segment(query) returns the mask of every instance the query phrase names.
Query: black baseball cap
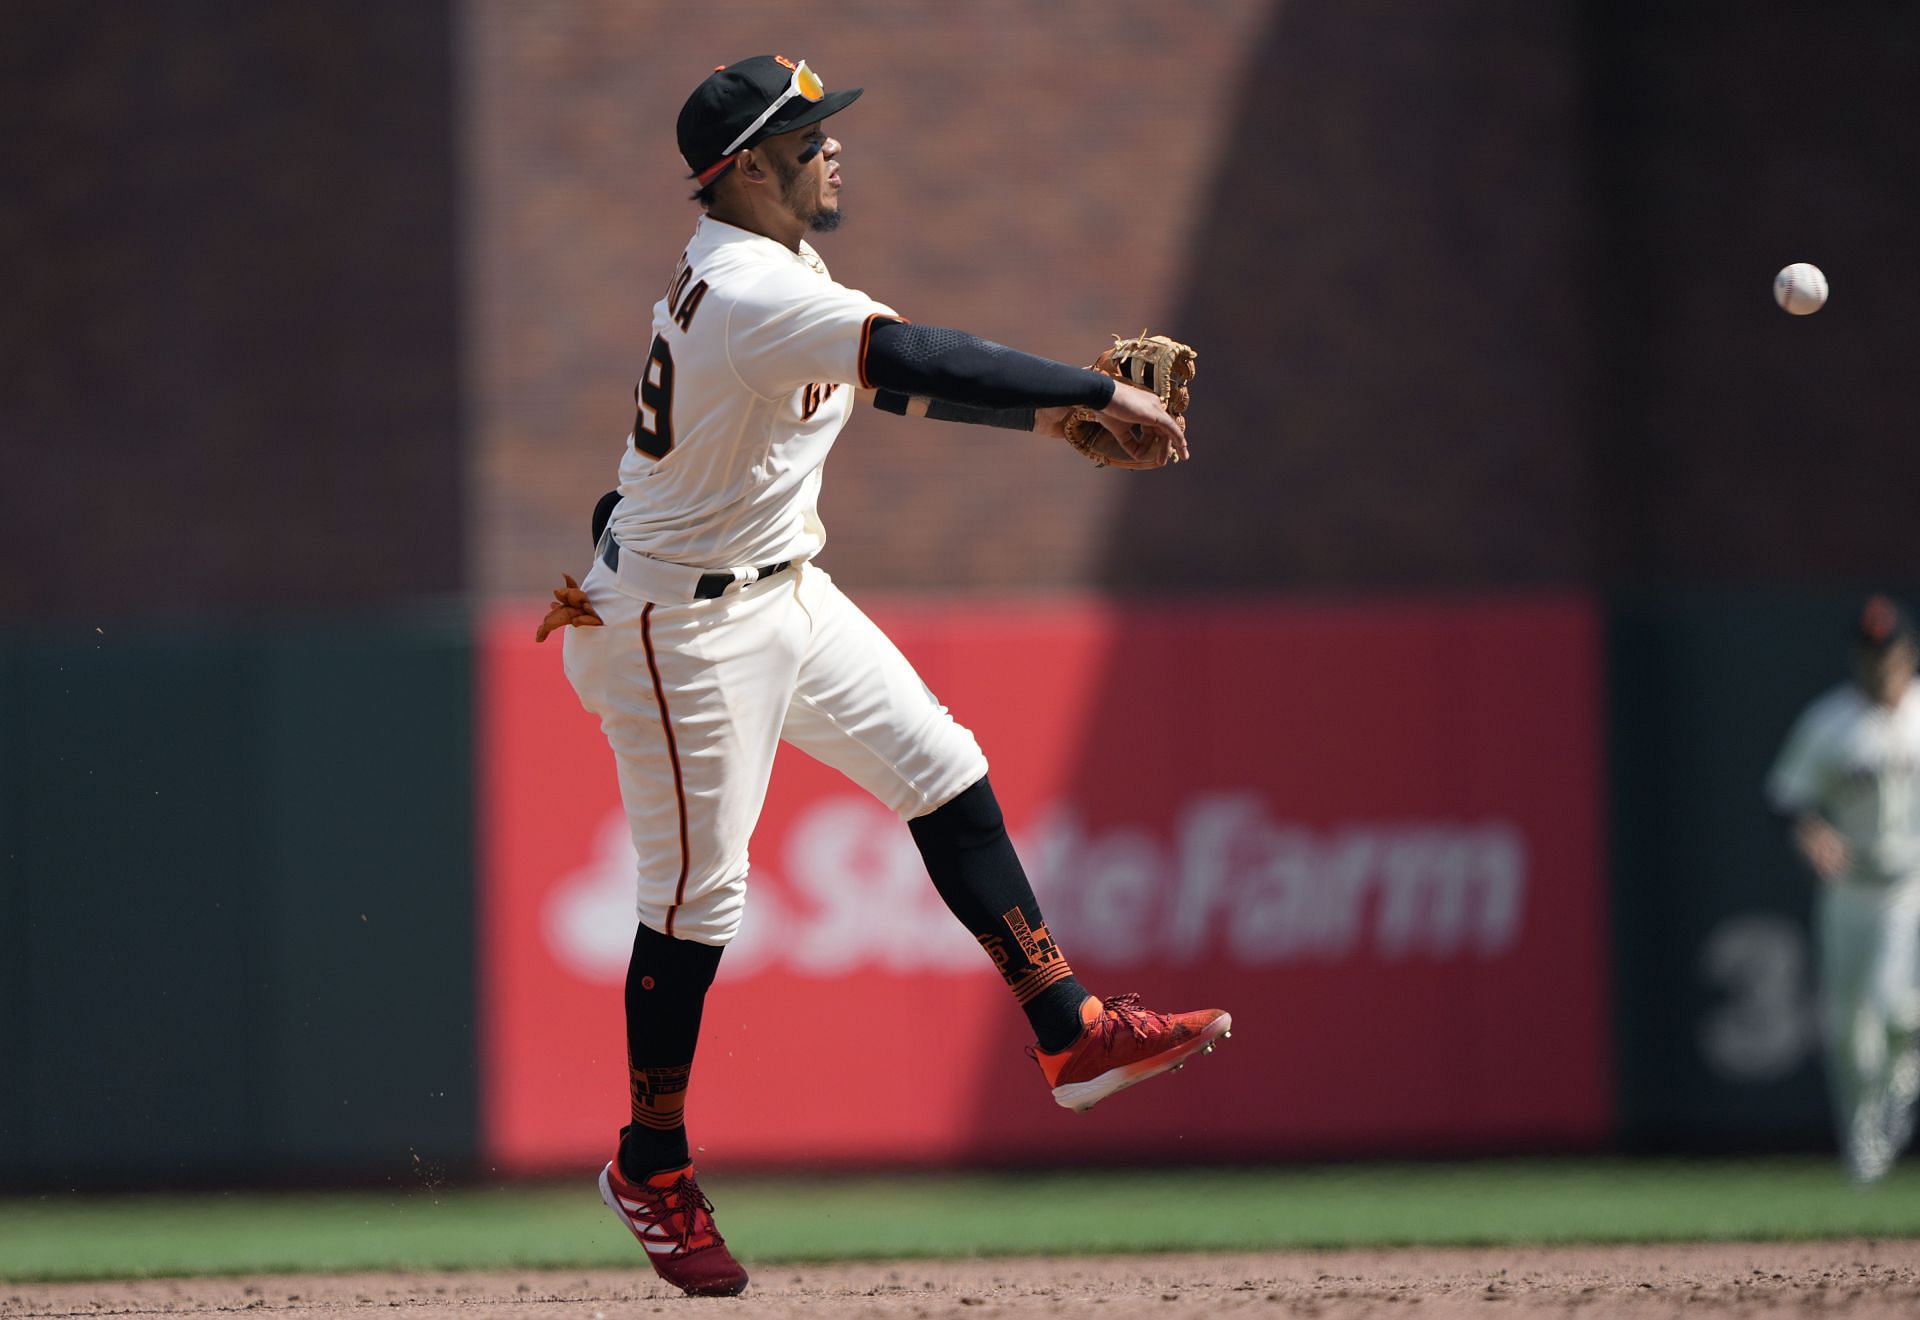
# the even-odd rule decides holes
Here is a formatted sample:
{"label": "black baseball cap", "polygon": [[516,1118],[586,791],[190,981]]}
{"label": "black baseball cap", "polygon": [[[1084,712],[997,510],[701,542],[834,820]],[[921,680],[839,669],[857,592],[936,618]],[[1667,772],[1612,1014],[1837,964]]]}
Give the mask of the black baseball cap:
{"label": "black baseball cap", "polygon": [[760,55],[718,68],[697,87],[684,104],[677,120],[678,148],[702,188],[718,177],[734,153],[763,140],[819,121],[847,107],[862,94],[862,87],[828,93],[804,60],[795,61],[781,55]]}
{"label": "black baseball cap", "polygon": [[1856,621],[1853,637],[1856,646],[1865,650],[1881,651],[1901,642],[1914,642],[1916,638],[1911,616],[1897,603],[1886,595],[1874,595],[1865,602]]}

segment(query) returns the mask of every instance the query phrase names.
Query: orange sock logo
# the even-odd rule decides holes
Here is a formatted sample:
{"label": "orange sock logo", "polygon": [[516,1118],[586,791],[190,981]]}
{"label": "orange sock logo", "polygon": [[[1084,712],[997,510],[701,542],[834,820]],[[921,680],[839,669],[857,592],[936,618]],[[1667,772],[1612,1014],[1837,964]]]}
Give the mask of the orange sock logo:
{"label": "orange sock logo", "polygon": [[996,963],[1020,1004],[1024,1006],[1048,987],[1072,976],[1072,970],[1063,953],[1052,939],[1045,922],[1036,927],[1030,925],[1023,911],[1017,906],[1001,916],[1025,958],[1026,967],[1018,970],[1010,969],[1004,957],[1004,948]]}
{"label": "orange sock logo", "polygon": [[631,1120],[634,1124],[658,1131],[674,1131],[683,1126],[685,1101],[690,1077],[690,1064],[665,1067],[630,1067]]}
{"label": "orange sock logo", "polygon": [[1004,941],[999,936],[989,934],[977,936],[978,941],[993,962],[996,969],[1003,979],[1011,983],[1013,975],[1009,967],[1009,955]]}
{"label": "orange sock logo", "polygon": [[1057,961],[1064,961],[1064,956],[1052,940],[1045,922],[1036,929],[1030,927],[1023,911],[1018,906],[1002,916],[1029,963],[1036,967],[1045,966]]}

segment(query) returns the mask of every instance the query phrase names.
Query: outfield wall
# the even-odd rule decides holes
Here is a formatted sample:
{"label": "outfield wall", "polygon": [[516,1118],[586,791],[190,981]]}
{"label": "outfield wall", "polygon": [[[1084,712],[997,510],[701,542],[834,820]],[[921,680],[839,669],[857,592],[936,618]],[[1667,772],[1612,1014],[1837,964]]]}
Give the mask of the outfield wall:
{"label": "outfield wall", "polygon": [[[1606,1014],[1597,616],[1577,598],[1435,603],[869,603],[870,610],[979,741],[1053,933],[1090,989],[1143,992],[1155,1006],[1228,1006],[1237,1031],[1220,1060],[1067,1125],[1021,1051],[1026,1029],[984,954],[942,906],[900,821],[829,769],[784,751],[754,844],[748,917],[708,1005],[691,1094],[696,1137],[731,1162],[774,1165],[1260,1158],[1361,1153],[1595,1148],[1613,1129]],[[604,738],[567,690],[554,649],[531,644],[534,614],[510,609],[491,619],[481,639],[482,1124],[489,1165],[527,1173],[591,1162],[625,1116],[621,988],[633,932],[633,855]]]}
{"label": "outfield wall", "polygon": [[0,1187],[389,1178],[472,1163],[475,1150],[470,652],[462,622],[381,615],[333,624],[190,630],[60,630],[0,634]]}
{"label": "outfield wall", "polygon": [[[1625,1148],[1738,1151],[1825,1143],[1806,936],[1809,891],[1757,794],[1767,763],[1798,706],[1833,680],[1853,593],[1646,594],[1598,609],[1576,597],[1149,606],[1091,601],[871,604],[982,744],[1058,938],[1094,987],[1232,1007],[1241,1028],[1206,1066],[1063,1128],[1019,1054],[1020,1024],[984,960],[931,896],[904,830],[826,770],[784,754],[759,834],[748,929],[724,963],[694,1084],[699,1140],[738,1165],[845,1160],[921,1164],[1141,1158],[1143,1131],[1178,1133],[1167,1159],[1229,1159]],[[608,752],[520,608],[478,620],[371,617],[320,625],[0,636],[0,1184],[430,1178],[450,1170],[532,1172],[590,1163],[621,1116],[619,981],[631,919],[627,849]],[[1087,674],[1166,674],[1169,694],[1114,699]]]}

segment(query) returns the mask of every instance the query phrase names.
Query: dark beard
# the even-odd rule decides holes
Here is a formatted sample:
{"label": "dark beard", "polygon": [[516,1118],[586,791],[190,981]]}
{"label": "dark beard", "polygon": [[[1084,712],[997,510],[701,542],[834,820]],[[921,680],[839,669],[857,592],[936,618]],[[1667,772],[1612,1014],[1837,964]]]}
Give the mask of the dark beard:
{"label": "dark beard", "polygon": [[783,199],[796,216],[803,221],[811,232],[822,233],[831,232],[840,226],[844,218],[840,207],[829,208],[813,202],[810,209],[799,200],[803,167],[796,165],[789,166],[776,158],[772,164],[781,181]]}

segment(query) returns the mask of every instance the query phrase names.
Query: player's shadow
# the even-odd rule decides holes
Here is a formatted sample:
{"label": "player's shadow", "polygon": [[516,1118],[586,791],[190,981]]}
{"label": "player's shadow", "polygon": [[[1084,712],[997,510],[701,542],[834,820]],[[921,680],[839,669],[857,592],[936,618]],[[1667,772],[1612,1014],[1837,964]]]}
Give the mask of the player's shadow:
{"label": "player's shadow", "polygon": [[1168,472],[1102,475],[1126,484],[1098,587],[1119,595],[1215,596],[1234,590],[1418,588],[1579,580],[1586,572],[1589,542],[1582,421],[1590,388],[1584,289],[1592,234],[1582,183],[1586,129],[1561,6],[1481,6],[1453,2],[1419,6],[1279,5],[1242,72],[1242,93],[1212,140],[1222,144],[1180,299],[1155,326],[1200,348],[1192,421],[1195,461]]}
{"label": "player's shadow", "polygon": [[[1223,694],[1208,681],[1204,638],[1168,639],[1168,612],[1231,610],[1236,592],[1342,591],[1577,579],[1587,568],[1582,446],[1568,430],[1589,385],[1582,361],[1581,119],[1560,6],[1501,6],[1497,16],[1451,1],[1423,7],[1278,5],[1240,70],[1241,90],[1208,140],[1220,143],[1180,299],[1154,328],[1198,345],[1193,462],[1153,473],[1102,472],[1089,479],[1125,483],[1095,587],[1107,595],[1156,602],[1127,615],[1099,672],[1112,681],[1087,707],[1112,714],[1083,746],[1068,796],[1110,823],[1129,819],[1128,792],[1144,795],[1135,819],[1165,819],[1155,795],[1181,792],[1182,765],[1141,762],[1142,749],[1194,749],[1213,764],[1243,760],[1249,788],[1273,782],[1262,757],[1312,757],[1312,747],[1221,748],[1245,736],[1230,717],[1235,701],[1260,702],[1259,690]],[[980,1067],[974,1148],[1006,1162],[1236,1160],[1258,1152],[1209,1138],[1216,1119],[1274,1100],[1285,1073],[1260,1047],[1257,1023],[1291,1011],[1278,1001],[1232,1003],[1246,1036],[1178,1078],[1154,1081],[1081,1117],[1041,1126],[1052,1139],[1020,1145],[1001,1116],[1048,1103],[1031,1065]],[[1047,908],[1057,936],[1092,990],[1139,989],[1152,1007],[1200,1007],[1239,986],[1204,957],[1095,961],[1076,951],[1075,924],[1112,919],[1116,894]],[[1210,1092],[1208,1068],[1247,1070]],[[1174,884],[1174,862],[1163,854],[1157,884]],[[1516,115],[1531,121],[1529,133],[1508,131]]]}

